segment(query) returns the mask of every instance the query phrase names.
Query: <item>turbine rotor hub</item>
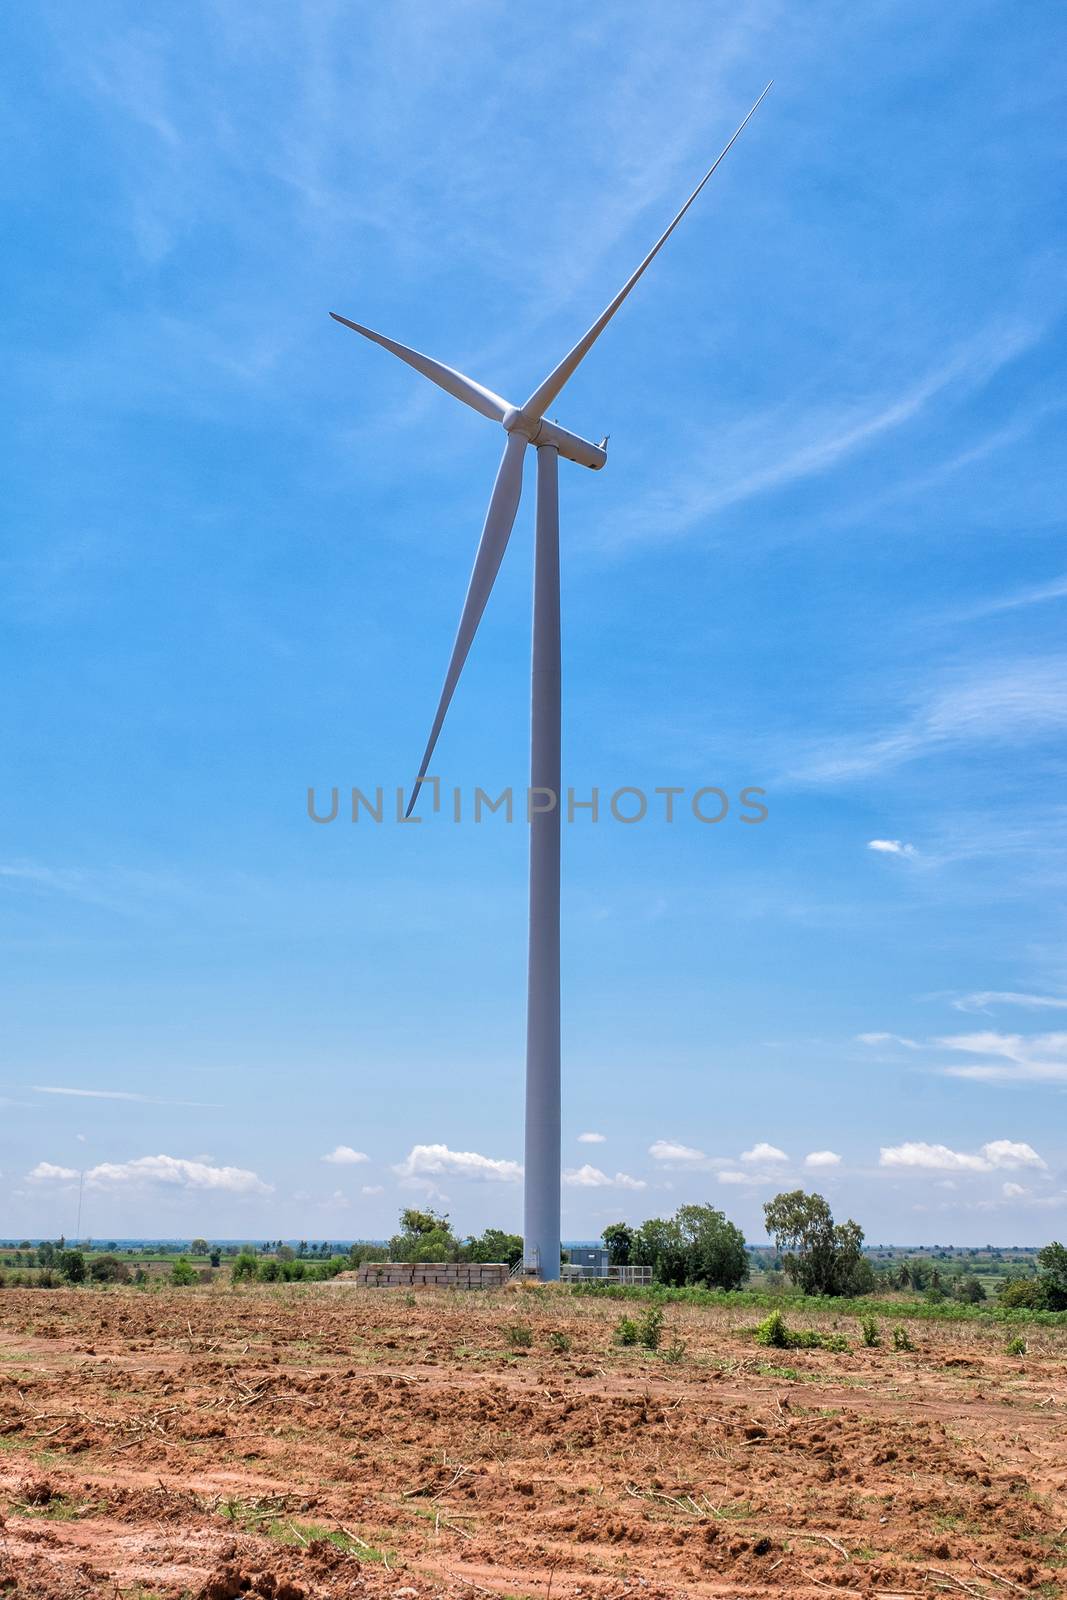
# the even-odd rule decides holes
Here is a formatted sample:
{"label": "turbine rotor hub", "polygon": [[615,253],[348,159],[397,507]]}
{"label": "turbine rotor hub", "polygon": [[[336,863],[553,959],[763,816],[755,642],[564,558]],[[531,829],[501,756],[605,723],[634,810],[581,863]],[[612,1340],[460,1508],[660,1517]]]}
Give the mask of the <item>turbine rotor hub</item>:
{"label": "turbine rotor hub", "polygon": [[541,424],[541,417],[530,417],[522,408],[509,407],[501,420],[503,428],[509,433],[517,432],[525,436],[531,443],[536,440]]}

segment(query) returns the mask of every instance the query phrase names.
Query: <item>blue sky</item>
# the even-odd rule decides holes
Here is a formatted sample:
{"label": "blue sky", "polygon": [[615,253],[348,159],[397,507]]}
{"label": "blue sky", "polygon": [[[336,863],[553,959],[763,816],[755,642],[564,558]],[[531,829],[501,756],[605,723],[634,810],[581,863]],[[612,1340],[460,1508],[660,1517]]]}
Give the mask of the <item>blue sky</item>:
{"label": "blue sky", "polygon": [[[402,1204],[430,1198],[466,1229],[520,1222],[526,835],[523,825],[309,823],[305,791],[410,783],[437,696],[501,442],[492,427],[326,317],[335,308],[523,399],[623,281],[770,76],[777,82],[761,112],[554,408],[564,425],[612,444],[604,473],[562,466],[566,781],[576,788],[763,786],[767,823],[574,823],[564,835],[564,1231],[570,1238],[709,1198],[760,1239],[761,1202],[786,1185],[817,1186],[877,1240],[1039,1242],[1067,1230],[1067,971],[1063,928],[1067,561],[1061,535],[1064,313],[1060,194],[1062,8],[701,4],[655,6],[348,5],[23,7],[6,15],[4,357],[7,393],[0,881],[0,1230],[72,1233],[81,1171],[92,1234],[382,1235]],[[435,760],[447,785],[526,784],[532,471],[523,510]]]}

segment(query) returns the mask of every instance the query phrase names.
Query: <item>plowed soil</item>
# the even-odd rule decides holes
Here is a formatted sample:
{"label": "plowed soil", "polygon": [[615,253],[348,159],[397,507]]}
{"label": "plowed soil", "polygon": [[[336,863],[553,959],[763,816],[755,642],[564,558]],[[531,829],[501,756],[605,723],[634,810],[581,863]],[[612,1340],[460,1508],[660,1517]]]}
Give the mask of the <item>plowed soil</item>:
{"label": "plowed soil", "polygon": [[616,1346],[612,1329],[623,1307],[539,1290],[477,1294],[377,1291],[340,1284],[272,1289],[0,1291],[0,1594],[8,1600],[72,1600],[72,1596],[278,1600],[487,1595],[659,1600],[666,1596],[1061,1595],[1067,1575],[1067,1337],[1058,1330],[1032,1330],[1025,1357],[1004,1354],[1005,1331],[996,1325],[909,1323],[915,1351],[861,1347],[854,1323],[838,1328],[857,1344],[850,1352],[762,1350],[751,1341],[752,1312],[672,1307],[660,1353]]}

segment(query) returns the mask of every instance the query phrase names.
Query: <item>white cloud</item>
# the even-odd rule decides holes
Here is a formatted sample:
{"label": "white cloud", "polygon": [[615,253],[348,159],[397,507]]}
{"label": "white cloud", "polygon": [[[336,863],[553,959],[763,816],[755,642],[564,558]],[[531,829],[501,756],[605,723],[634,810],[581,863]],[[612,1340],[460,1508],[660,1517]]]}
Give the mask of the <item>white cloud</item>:
{"label": "white cloud", "polygon": [[880,1166],[916,1168],[925,1170],[988,1172],[997,1169],[1027,1167],[1044,1168],[1046,1163],[1029,1144],[1005,1140],[989,1141],[976,1153],[954,1151],[945,1145],[922,1142],[906,1142],[894,1147],[881,1147]]}
{"label": "white cloud", "polygon": [[910,1049],[917,1050],[922,1048],[919,1042],[910,1038],[883,1031],[861,1033],[855,1036],[856,1041],[869,1046],[873,1046],[884,1043],[894,1043]]}
{"label": "white cloud", "polygon": [[197,1190],[222,1191],[238,1194],[269,1193],[273,1188],[252,1171],[228,1166],[218,1166],[161,1154],[139,1158],[125,1163],[102,1163],[90,1169],[86,1174],[87,1182],[97,1186],[157,1183]]}
{"label": "white cloud", "polygon": [[625,1173],[618,1172],[612,1177],[588,1163],[579,1168],[566,1170],[563,1175],[564,1184],[574,1187],[617,1187],[640,1191],[647,1186],[644,1180],[637,1179]]}
{"label": "white cloud", "polygon": [[1014,1006],[1025,1009],[1067,1009],[1067,998],[1006,991],[982,991],[953,999],[952,1004],[955,1009],[967,1012],[988,1010],[998,1005]]}
{"label": "white cloud", "polygon": [[338,1145],[333,1151],[320,1157],[321,1162],[338,1165],[352,1165],[365,1162],[369,1159],[367,1155],[345,1145]]}
{"label": "white cloud", "polygon": [[384,1193],[384,1186],[380,1185],[363,1185],[361,1188],[361,1194],[368,1196],[376,1195]]}
{"label": "white cloud", "polygon": [[993,1059],[944,1068],[946,1075],[978,1081],[995,1082],[1067,1082],[1067,1032],[1055,1032],[1032,1036],[985,1031],[974,1033],[942,1037],[934,1041],[941,1047],[960,1053]]}
{"label": "white cloud", "polygon": [[899,840],[883,839],[873,839],[867,842],[867,849],[879,853],[904,857],[911,857],[917,853],[913,845]]}
{"label": "white cloud", "polygon": [[840,1155],[830,1150],[822,1150],[808,1153],[805,1157],[804,1164],[810,1168],[829,1168],[839,1166],[842,1159]]}
{"label": "white cloud", "polygon": [[490,1158],[475,1152],[454,1152],[443,1144],[418,1144],[413,1146],[407,1157],[393,1169],[401,1178],[408,1179],[431,1175],[449,1174],[473,1180],[511,1182],[521,1181],[523,1170],[521,1164],[514,1161]]}
{"label": "white cloud", "polygon": [[578,1142],[588,1144],[598,1144],[606,1142],[606,1136],[597,1132],[584,1132],[577,1136]]}
{"label": "white cloud", "polygon": [[31,1181],[58,1180],[69,1180],[79,1176],[77,1169],[73,1169],[41,1160],[27,1175]]}
{"label": "white cloud", "polygon": [[1005,1182],[1002,1186],[1002,1192],[1005,1198],[1018,1198],[1026,1195],[1027,1191],[1022,1185],[1014,1182]]}
{"label": "white cloud", "polygon": [[718,1181],[725,1184],[734,1185],[743,1185],[755,1181],[751,1174],[730,1170],[723,1170],[718,1173]]}
{"label": "white cloud", "polygon": [[649,1153],[656,1161],[673,1162],[693,1162],[706,1160],[704,1152],[670,1140],[658,1139],[649,1146]]}
{"label": "white cloud", "polygon": [[740,1159],[746,1162],[765,1162],[782,1163],[787,1162],[789,1158],[785,1152],[778,1148],[765,1142],[759,1142],[750,1149],[742,1153]]}

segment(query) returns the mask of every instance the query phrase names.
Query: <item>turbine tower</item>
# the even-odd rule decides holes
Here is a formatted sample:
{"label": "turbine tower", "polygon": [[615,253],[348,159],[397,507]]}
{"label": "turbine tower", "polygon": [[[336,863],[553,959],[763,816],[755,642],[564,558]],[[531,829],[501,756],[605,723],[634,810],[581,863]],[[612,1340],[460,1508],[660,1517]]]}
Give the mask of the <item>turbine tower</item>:
{"label": "turbine tower", "polygon": [[427,775],[438,737],[502,560],[519,506],[526,445],[537,448],[531,714],[529,918],[525,1135],[524,1268],[547,1281],[560,1276],[560,899],[561,673],[558,478],[558,456],[596,471],[606,465],[606,439],[594,445],[545,418],[545,413],[693,203],[769,91],[769,83],[663,234],[600,316],[520,408],[461,373],[337,313],[329,313],[338,322],[383,347],[450,394],[504,427],[506,438],[440,698],[406,814],[410,816]]}

